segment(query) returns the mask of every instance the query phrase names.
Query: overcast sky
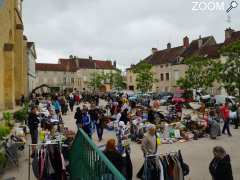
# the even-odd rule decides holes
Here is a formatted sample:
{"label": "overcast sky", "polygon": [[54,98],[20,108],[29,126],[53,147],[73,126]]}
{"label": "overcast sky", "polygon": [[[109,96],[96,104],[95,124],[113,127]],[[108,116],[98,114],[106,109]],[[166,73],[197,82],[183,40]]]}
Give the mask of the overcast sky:
{"label": "overcast sky", "polygon": [[[160,49],[166,48],[166,43],[171,42],[174,47],[182,44],[182,38],[187,35],[192,40],[197,38],[201,35],[214,35],[217,41],[220,42],[224,40],[224,29],[230,25],[227,21],[227,16],[225,11],[216,10],[214,11],[192,11],[194,5],[192,1],[200,2],[203,1],[209,3],[209,0],[39,0],[23,0],[23,13],[24,17],[25,33],[28,37],[28,40],[36,43],[38,62],[56,63],[59,58],[66,58],[71,54],[84,58],[92,55],[94,59],[105,59],[116,60],[119,67],[127,67],[132,63],[136,63],[141,59],[149,55],[151,47],[156,47]],[[240,31],[240,0],[236,0],[239,2],[239,6],[231,11],[231,27]],[[225,3],[226,10],[232,0],[216,0],[211,2]],[[201,8],[204,9],[204,4],[201,4]],[[209,8],[213,8],[212,3]]]}

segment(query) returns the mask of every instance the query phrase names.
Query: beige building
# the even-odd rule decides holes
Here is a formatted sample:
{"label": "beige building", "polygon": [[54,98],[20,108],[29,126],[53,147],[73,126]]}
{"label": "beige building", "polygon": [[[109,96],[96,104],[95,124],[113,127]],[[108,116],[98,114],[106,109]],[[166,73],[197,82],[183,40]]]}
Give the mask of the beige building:
{"label": "beige building", "polygon": [[[188,68],[188,66],[184,64],[184,59],[188,58],[192,56],[197,55],[207,57],[211,59],[219,59],[223,61],[226,60],[226,57],[221,56],[219,51],[223,45],[226,45],[237,40],[240,40],[240,31],[235,31],[230,28],[225,30],[225,42],[218,44],[213,36],[204,37],[200,37],[195,40],[193,40],[190,44],[188,36],[183,38],[183,45],[178,47],[174,47],[172,48],[170,43],[167,44],[167,48],[163,50],[159,50],[156,48],[152,48],[151,55],[144,59],[144,61],[153,65],[152,72],[153,70],[154,78],[158,80],[153,85],[152,91],[157,92],[174,92],[177,87],[177,80],[184,76]],[[134,65],[131,65],[131,67],[127,69],[127,86],[129,90],[136,90],[136,75],[133,73]],[[225,94],[225,91],[218,82],[213,83],[213,87],[208,89],[209,93],[214,94]]]}
{"label": "beige building", "polygon": [[[89,87],[89,83],[94,73],[105,73],[103,74],[112,73],[116,73],[116,62],[97,60],[93,60],[91,56],[88,59],[72,57],[68,59],[59,59],[58,64],[52,64],[36,63],[36,72],[37,76],[36,85],[39,86],[45,84],[59,91],[68,90],[73,91],[74,89],[80,91],[87,91],[92,89]],[[99,90],[106,91],[110,91],[111,89],[109,82],[102,82],[103,86]]]}
{"label": "beige building", "polygon": [[27,56],[28,70],[28,74],[27,72],[28,78],[28,93],[29,95],[36,86],[35,84],[36,82],[36,76],[35,65],[37,57],[36,50],[35,51],[35,46],[34,42],[27,42]]}
{"label": "beige building", "polygon": [[1,23],[0,32],[0,110],[7,109],[11,109],[15,107],[16,102],[20,99],[21,95],[27,95],[27,63],[26,59],[27,53],[26,54],[27,44],[27,38],[23,34],[24,28],[22,18],[22,0],[4,0],[0,7],[0,25]]}

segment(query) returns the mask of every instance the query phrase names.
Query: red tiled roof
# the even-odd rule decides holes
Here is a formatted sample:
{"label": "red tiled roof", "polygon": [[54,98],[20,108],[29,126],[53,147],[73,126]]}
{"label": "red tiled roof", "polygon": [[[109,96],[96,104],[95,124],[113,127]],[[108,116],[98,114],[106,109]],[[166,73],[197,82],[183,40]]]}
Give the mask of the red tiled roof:
{"label": "red tiled roof", "polygon": [[145,61],[153,65],[164,64],[168,63],[172,63],[176,62],[177,58],[180,57],[183,52],[184,52],[185,48],[186,47],[180,46],[178,47],[176,47],[168,49],[158,51],[144,59],[144,61]]}
{"label": "red tiled roof", "polygon": [[112,69],[115,69],[115,67],[113,66],[111,61],[106,61],[94,60],[95,64],[96,64],[96,68],[99,69],[110,69],[108,70]]}
{"label": "red tiled roof", "polygon": [[220,58],[220,51],[222,47],[224,44],[222,43],[220,44],[218,44],[210,46],[206,46],[200,49],[199,53],[198,54],[198,55],[203,56],[208,58],[217,59],[215,58]]}
{"label": "red tiled roof", "polygon": [[[182,55],[182,57],[186,58],[190,57],[194,55],[198,55],[199,53],[200,48],[199,50],[198,40],[200,39],[195,39],[197,40],[193,40],[190,44],[190,45],[185,51]],[[210,45],[206,43],[213,38],[215,40],[213,36],[209,36],[207,37],[201,38],[203,42],[202,43],[202,48],[204,48],[206,46],[210,46]]]}
{"label": "red tiled roof", "polygon": [[76,58],[78,59],[59,59],[59,62],[60,64],[69,65],[71,70],[76,69],[74,70],[81,69],[114,69],[116,68],[112,65],[111,61],[92,60],[90,59],[80,58]]}
{"label": "red tiled roof", "polygon": [[66,71],[66,69],[64,65],[60,64],[53,64],[41,63],[37,63],[35,64],[36,70],[37,71]]}
{"label": "red tiled roof", "polygon": [[227,45],[236,41],[240,40],[240,31],[235,31],[237,32],[233,32],[231,36],[231,38],[225,40],[224,43],[226,45]]}

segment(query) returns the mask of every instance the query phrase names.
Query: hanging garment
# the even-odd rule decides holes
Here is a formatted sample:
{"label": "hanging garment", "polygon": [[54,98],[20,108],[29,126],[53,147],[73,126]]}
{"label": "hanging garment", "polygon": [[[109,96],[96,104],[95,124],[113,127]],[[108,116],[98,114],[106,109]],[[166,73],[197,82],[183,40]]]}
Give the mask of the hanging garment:
{"label": "hanging garment", "polygon": [[185,176],[187,176],[188,175],[190,171],[189,167],[183,160],[182,155],[180,149],[178,152],[178,156],[182,169],[184,177]]}
{"label": "hanging garment", "polygon": [[165,180],[164,177],[164,171],[162,163],[160,158],[159,158],[160,172],[160,180]]}
{"label": "hanging garment", "polygon": [[32,168],[34,176],[38,179],[39,175],[39,155],[37,149],[34,154],[33,160],[32,163]]}
{"label": "hanging garment", "polygon": [[159,180],[160,178],[160,166],[158,160],[157,161],[155,157],[151,158],[148,158],[144,167],[144,176],[143,174],[144,180]]}
{"label": "hanging garment", "polygon": [[163,168],[164,180],[169,180],[168,171],[168,163],[165,156],[164,155],[162,162]]}

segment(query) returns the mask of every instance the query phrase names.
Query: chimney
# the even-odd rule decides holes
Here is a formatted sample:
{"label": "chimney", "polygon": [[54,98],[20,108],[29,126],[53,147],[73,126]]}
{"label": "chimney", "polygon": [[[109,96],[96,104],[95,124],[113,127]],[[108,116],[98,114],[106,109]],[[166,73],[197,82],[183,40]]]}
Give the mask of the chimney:
{"label": "chimney", "polygon": [[188,48],[190,44],[189,45],[189,40],[188,36],[185,36],[183,39],[183,46],[186,48]]}
{"label": "chimney", "polygon": [[229,27],[229,29],[228,27],[225,31],[225,40],[230,39],[232,35],[234,32],[234,30]]}
{"label": "chimney", "polygon": [[93,60],[92,56],[89,56],[89,60]]}
{"label": "chimney", "polygon": [[152,54],[156,53],[158,50],[157,48],[152,48]]}
{"label": "chimney", "polygon": [[169,43],[171,42],[167,43],[167,49],[171,49],[171,43]]}
{"label": "chimney", "polygon": [[79,67],[79,61],[76,57],[75,62],[78,69]]}
{"label": "chimney", "polygon": [[200,49],[202,47],[203,43],[203,38],[202,40],[201,36],[200,34],[198,41],[198,48]]}
{"label": "chimney", "polygon": [[113,65],[116,69],[116,61],[113,61]]}

